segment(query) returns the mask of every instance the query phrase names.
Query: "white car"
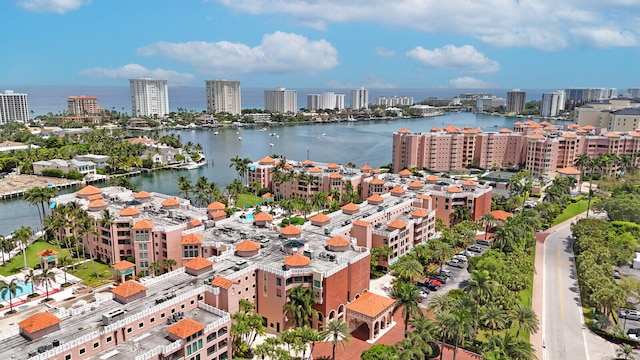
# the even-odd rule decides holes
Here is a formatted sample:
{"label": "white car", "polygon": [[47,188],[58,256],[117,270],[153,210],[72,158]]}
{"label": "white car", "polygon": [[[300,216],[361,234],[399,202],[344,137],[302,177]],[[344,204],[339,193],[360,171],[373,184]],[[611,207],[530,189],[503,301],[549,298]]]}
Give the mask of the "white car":
{"label": "white car", "polygon": [[467,261],[467,257],[464,255],[458,254],[453,256],[453,259],[457,259],[456,260],[465,262]]}

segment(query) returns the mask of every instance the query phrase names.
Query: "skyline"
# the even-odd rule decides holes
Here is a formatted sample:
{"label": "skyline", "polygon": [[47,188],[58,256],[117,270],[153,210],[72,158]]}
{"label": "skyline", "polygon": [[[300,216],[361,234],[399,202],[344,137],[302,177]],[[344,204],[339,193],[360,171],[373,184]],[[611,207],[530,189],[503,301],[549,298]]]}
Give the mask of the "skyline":
{"label": "skyline", "polygon": [[640,31],[632,16],[640,9],[640,3],[620,0],[605,4],[594,1],[508,1],[492,0],[488,3],[445,2],[404,0],[391,3],[380,1],[357,1],[347,5],[334,0],[319,2],[308,0],[211,0],[184,2],[177,6],[148,6],[143,2],[72,0],[12,0],[0,3],[0,25],[5,34],[18,34],[4,38],[4,50],[11,55],[0,60],[5,70],[0,77],[0,87],[35,85],[90,85],[101,86],[124,85],[131,79],[145,76],[168,81],[169,85],[204,86],[204,80],[222,79],[239,80],[245,87],[328,88],[458,88],[465,89],[518,88],[541,89],[580,87],[639,87],[640,75],[631,71],[637,56]]}

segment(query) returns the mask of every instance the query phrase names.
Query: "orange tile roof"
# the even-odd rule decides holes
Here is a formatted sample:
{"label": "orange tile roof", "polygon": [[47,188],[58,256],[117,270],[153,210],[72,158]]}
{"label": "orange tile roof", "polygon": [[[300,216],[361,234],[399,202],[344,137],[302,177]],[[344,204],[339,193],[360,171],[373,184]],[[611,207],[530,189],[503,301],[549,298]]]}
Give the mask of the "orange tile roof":
{"label": "orange tile roof", "polygon": [[346,307],[347,309],[364,315],[372,318],[376,318],[395,304],[395,300],[387,297],[375,294],[371,292],[366,292],[357,299],[349,303]]}
{"label": "orange tile roof", "polygon": [[309,169],[308,172],[313,173],[320,173],[321,171],[322,170],[317,167],[313,167]]}
{"label": "orange tile roof", "polygon": [[403,188],[399,186],[395,186],[392,190],[391,188],[391,193],[403,193],[407,192]]}
{"label": "orange tile roof", "polygon": [[211,211],[212,210],[223,210],[225,209],[225,205],[223,203],[216,201],[211,203],[207,206],[207,210]]}
{"label": "orange tile roof", "polygon": [[289,256],[284,259],[284,263],[287,265],[295,267],[299,267],[308,265],[311,261],[312,260],[303,255],[299,254],[296,254]]}
{"label": "orange tile roof", "polygon": [[490,214],[497,220],[505,221],[513,215],[512,213],[504,211],[505,210],[495,210],[490,212]]}
{"label": "orange tile roof", "polygon": [[465,186],[475,186],[478,184],[475,181],[471,180],[463,180],[461,184]]}
{"label": "orange tile roof", "polygon": [[573,128],[574,129],[578,127],[578,125],[574,123],[568,125],[569,128]]}
{"label": "orange tile roof", "polygon": [[290,235],[300,234],[302,231],[303,230],[297,227],[298,226],[292,225],[291,224],[286,226],[280,230],[281,234]]}
{"label": "orange tile roof", "polygon": [[85,196],[93,195],[102,193],[102,190],[94,186],[90,185],[87,186],[81,189],[75,193],[76,195]]}
{"label": "orange tile roof", "polygon": [[147,290],[148,288],[134,280],[129,280],[115,288],[111,290],[113,293],[122,297],[128,297]]}
{"label": "orange tile roof", "polygon": [[417,217],[425,217],[429,215],[429,214],[430,213],[423,209],[418,209],[411,213],[412,216]]}
{"label": "orange tile roof", "polygon": [[383,197],[378,194],[374,194],[372,195],[366,199],[367,201],[372,202],[370,201],[376,202],[383,201],[384,199]]}
{"label": "orange tile roof", "polygon": [[408,186],[413,188],[420,187],[424,186],[424,184],[418,181],[412,181],[412,182],[408,184]]}
{"label": "orange tile roof", "polygon": [[102,200],[103,198],[102,194],[97,194],[89,196],[86,198],[90,201],[97,200]]}
{"label": "orange tile roof", "polygon": [[507,128],[503,128],[499,130],[499,133],[512,133],[513,131]]}
{"label": "orange tile roof", "polygon": [[270,199],[274,197],[272,193],[268,192],[262,195],[263,200],[264,199]]}
{"label": "orange tile roof", "polygon": [[618,133],[613,132],[609,132],[604,135],[606,137],[614,137],[618,138],[622,136]]}
{"label": "orange tile roof", "polygon": [[204,240],[204,236],[200,234],[192,233],[182,237],[180,243],[182,245],[186,245],[201,244]]}
{"label": "orange tile roof", "polygon": [[88,205],[89,208],[95,208],[104,207],[108,205],[108,203],[104,201],[100,200],[92,200]]}
{"label": "orange tile roof", "polygon": [[327,165],[327,168],[330,169],[338,169],[340,166],[337,164],[335,163],[331,163]]}
{"label": "orange tile roof", "polygon": [[351,243],[349,240],[341,236],[336,236],[326,240],[327,245],[339,247],[342,247],[350,245]]}
{"label": "orange tile roof", "polygon": [[311,165],[314,163],[311,160],[307,159],[303,161],[302,160],[302,165]]}
{"label": "orange tile roof", "polygon": [[262,211],[257,214],[254,215],[254,220],[257,221],[271,221],[273,220],[273,216],[266,212]]}
{"label": "orange tile roof", "polygon": [[564,133],[563,132],[562,137],[567,138],[577,138],[577,136],[573,133],[566,132],[568,133]]}
{"label": "orange tile roof", "polygon": [[342,178],[342,175],[336,172],[335,173],[331,173],[329,177],[330,178],[334,179],[338,179]]}
{"label": "orange tile roof", "polygon": [[196,257],[184,263],[184,266],[195,270],[200,270],[210,266],[214,264],[215,263],[211,261],[202,257]]}
{"label": "orange tile roof", "polygon": [[419,199],[430,199],[431,197],[430,195],[426,194],[418,194],[417,197]]}
{"label": "orange tile roof", "polygon": [[539,134],[536,134],[532,135],[526,137],[529,139],[538,140],[542,140],[546,139],[545,137]]}
{"label": "orange tile roof", "polygon": [[331,219],[330,217],[324,214],[320,213],[317,214],[310,218],[311,221],[319,222],[323,223],[324,222],[330,221]]}
{"label": "orange tile roof", "polygon": [[588,131],[583,129],[580,129],[576,130],[576,133],[579,134],[584,134],[588,132]]}
{"label": "orange tile roof", "polygon": [[169,198],[163,201],[162,201],[161,205],[164,206],[172,206],[179,205],[180,203],[180,202],[177,198],[173,197],[171,198]]}
{"label": "orange tile roof", "polygon": [[214,219],[220,217],[226,217],[227,215],[225,211],[221,210],[213,212],[210,213],[210,214]]}
{"label": "orange tile roof", "polygon": [[117,270],[124,271],[122,270],[126,270],[135,266],[136,265],[126,260],[122,260],[122,261],[115,263],[112,267]]}
{"label": "orange tile roof", "polygon": [[404,128],[403,128],[399,130],[398,129],[397,133],[402,134],[408,134],[411,132],[408,129]]}
{"label": "orange tile roof", "polygon": [[573,167],[564,167],[566,168],[558,169],[557,171],[558,173],[568,175],[580,175],[581,173],[581,171]]}
{"label": "orange tile roof", "polygon": [[442,129],[436,126],[433,127],[429,130],[432,132],[434,132],[441,131]]}
{"label": "orange tile roof", "polygon": [[55,250],[48,248],[37,253],[37,255],[42,256],[40,257],[45,257],[58,254]]}
{"label": "orange tile roof", "polygon": [[154,222],[146,219],[144,219],[135,223],[133,227],[132,228],[133,230],[146,229],[152,229],[155,224]]}
{"label": "orange tile roof", "polygon": [[536,128],[533,132],[534,132],[534,134],[544,133],[546,131],[540,128]]}
{"label": "orange tile roof", "polygon": [[411,175],[413,174],[410,170],[406,169],[404,169],[399,172],[399,175]]}
{"label": "orange tile roof", "polygon": [[588,125],[581,128],[588,131],[590,130],[594,130],[595,128],[596,127],[592,125]]}
{"label": "orange tile roof", "polygon": [[361,208],[357,205],[351,202],[341,207],[342,210],[351,211],[355,211],[360,209]]}
{"label": "orange tile roof", "polygon": [[134,198],[139,199],[144,199],[152,197],[152,194],[145,191],[141,191],[135,194],[134,193]]}
{"label": "orange tile roof", "polygon": [[258,243],[254,241],[250,240],[244,240],[237,244],[236,245],[236,250],[245,252],[246,251],[255,251],[259,249],[260,249],[261,245]]}
{"label": "orange tile roof", "polygon": [[375,178],[370,181],[370,184],[375,185],[384,184],[384,181],[378,178]]}
{"label": "orange tile roof", "polygon": [[547,121],[543,121],[539,123],[541,124],[540,125],[546,126],[548,125],[552,125]]}
{"label": "orange tile roof", "polygon": [[456,186],[449,186],[446,191],[449,193],[459,193],[463,190]]}
{"label": "orange tile roof", "polygon": [[288,163],[287,163],[283,166],[285,167],[283,168],[288,170],[293,168],[293,165],[292,165]]}
{"label": "orange tile roof", "polygon": [[190,224],[195,227],[202,225],[202,222],[198,219],[194,219],[190,221]]}
{"label": "orange tile roof", "polygon": [[39,312],[18,323],[19,327],[25,331],[29,333],[33,333],[47,328],[60,323],[61,319],[54,315],[48,312]]}
{"label": "orange tile roof", "polygon": [[548,125],[544,127],[543,130],[550,131],[557,130],[557,127],[556,127],[552,125]]}
{"label": "orange tile roof", "polygon": [[519,121],[518,121],[514,123],[515,126],[519,126],[524,124],[523,123]]}
{"label": "orange tile roof", "polygon": [[426,180],[431,181],[438,181],[440,178],[437,176],[434,175],[430,175],[426,177]]}
{"label": "orange tile roof", "polygon": [[629,136],[636,137],[640,137],[640,132],[636,131],[635,132],[631,132],[630,131]]}
{"label": "orange tile roof", "polygon": [[202,330],[207,326],[194,320],[190,318],[186,318],[166,328],[167,332],[181,339],[184,339]]}
{"label": "orange tile roof", "polygon": [[392,228],[399,229],[406,227],[407,225],[404,221],[397,219],[387,224],[387,226]]}
{"label": "orange tile roof", "polygon": [[257,162],[260,164],[273,164],[275,163],[275,159],[274,159],[269,156],[266,156],[264,157]]}
{"label": "orange tile roof", "polygon": [[353,222],[354,225],[367,227],[367,226],[371,225],[371,223],[360,219],[358,219]]}
{"label": "orange tile roof", "polygon": [[139,215],[141,211],[134,207],[127,207],[119,212],[119,215],[122,216],[130,216]]}
{"label": "orange tile roof", "polygon": [[359,168],[361,169],[359,170],[363,171],[367,171],[372,170],[372,167],[367,163]]}
{"label": "orange tile roof", "polygon": [[211,283],[212,287],[213,286],[219,287],[224,289],[228,289],[232,286],[234,282],[231,280],[220,276],[215,277]]}

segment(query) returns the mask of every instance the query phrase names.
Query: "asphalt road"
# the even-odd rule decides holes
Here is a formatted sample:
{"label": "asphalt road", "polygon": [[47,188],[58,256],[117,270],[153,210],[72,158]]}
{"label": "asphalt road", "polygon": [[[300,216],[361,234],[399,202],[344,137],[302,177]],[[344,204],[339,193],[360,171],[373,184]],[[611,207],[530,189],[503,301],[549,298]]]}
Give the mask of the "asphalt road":
{"label": "asphalt road", "polygon": [[590,359],[588,350],[585,326],[583,320],[575,267],[570,226],[567,225],[559,228],[548,236],[545,242],[544,271],[543,330],[544,360]]}

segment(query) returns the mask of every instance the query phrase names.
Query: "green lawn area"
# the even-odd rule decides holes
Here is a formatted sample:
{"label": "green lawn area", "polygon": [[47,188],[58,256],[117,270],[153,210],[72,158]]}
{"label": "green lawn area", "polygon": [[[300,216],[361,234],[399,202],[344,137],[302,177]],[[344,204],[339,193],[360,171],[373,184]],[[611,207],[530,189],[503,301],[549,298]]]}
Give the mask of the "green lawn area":
{"label": "green lawn area", "polygon": [[551,226],[554,226],[563,222],[577,215],[586,211],[588,206],[588,200],[584,199],[577,202],[569,204],[561,214],[557,216]]}
{"label": "green lawn area", "polygon": [[[89,261],[84,264],[77,264],[75,272],[71,266],[68,273],[77,277],[83,279],[82,283],[91,287],[98,287],[104,285],[113,281],[113,271],[108,265],[100,263],[96,261]],[[99,276],[99,278],[96,277],[96,269]]]}
{"label": "green lawn area", "polygon": [[258,202],[262,202],[263,201],[261,197],[253,195],[254,194],[240,194],[236,202],[235,206],[238,208],[243,209],[247,206],[254,207]]}

